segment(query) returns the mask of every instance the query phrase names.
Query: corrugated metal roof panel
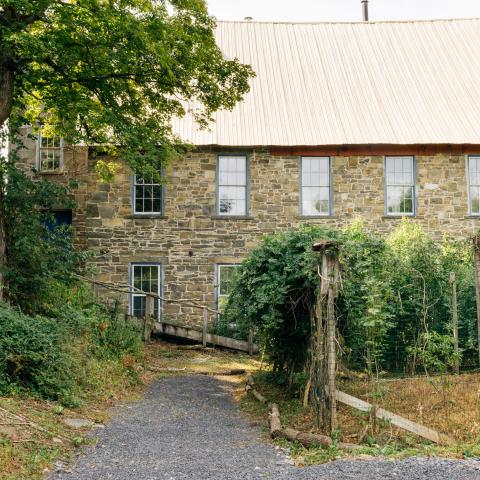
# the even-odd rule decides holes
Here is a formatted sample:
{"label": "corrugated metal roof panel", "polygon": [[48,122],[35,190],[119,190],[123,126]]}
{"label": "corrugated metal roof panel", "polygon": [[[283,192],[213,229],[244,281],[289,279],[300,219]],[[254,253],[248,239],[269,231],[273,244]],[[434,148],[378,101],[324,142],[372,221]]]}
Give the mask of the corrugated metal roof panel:
{"label": "corrugated metal roof panel", "polygon": [[251,65],[257,75],[251,82],[251,90],[232,112],[220,111],[215,114],[215,122],[208,130],[200,130],[190,115],[174,121],[174,130],[184,139],[197,145],[246,146],[305,146],[359,144],[480,144],[480,19],[352,23],[308,23],[218,22],[216,33],[218,44],[227,58],[236,58]]}

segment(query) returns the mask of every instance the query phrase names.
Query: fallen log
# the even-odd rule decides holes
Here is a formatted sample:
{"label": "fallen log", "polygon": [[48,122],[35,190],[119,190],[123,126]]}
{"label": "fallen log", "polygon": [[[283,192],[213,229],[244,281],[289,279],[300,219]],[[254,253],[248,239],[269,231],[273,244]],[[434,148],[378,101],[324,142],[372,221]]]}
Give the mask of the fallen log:
{"label": "fallen log", "polygon": [[438,444],[447,445],[454,445],[455,443],[453,439],[446,435],[424,426],[381,408],[375,408],[372,404],[337,390],[335,393],[337,401],[364,412],[374,412],[376,417],[390,422],[394,425],[424,438]]}
{"label": "fallen log", "polygon": [[245,388],[245,390],[249,393],[250,393],[260,402],[264,404],[266,404],[268,403],[266,398],[250,385],[248,383]]}
{"label": "fallen log", "polygon": [[333,445],[333,442],[331,438],[325,435],[308,433],[289,428],[285,428],[282,432],[282,436],[290,441],[297,441],[307,448],[314,446],[324,446],[329,447]]}
{"label": "fallen log", "polygon": [[270,421],[270,433],[272,438],[274,438],[278,437],[282,435],[282,431],[280,417],[279,410],[277,405],[273,403],[274,404],[270,404],[270,415],[269,413]]}
{"label": "fallen log", "polygon": [[255,382],[251,373],[248,373],[246,376],[246,383],[251,386],[253,387],[255,384]]}

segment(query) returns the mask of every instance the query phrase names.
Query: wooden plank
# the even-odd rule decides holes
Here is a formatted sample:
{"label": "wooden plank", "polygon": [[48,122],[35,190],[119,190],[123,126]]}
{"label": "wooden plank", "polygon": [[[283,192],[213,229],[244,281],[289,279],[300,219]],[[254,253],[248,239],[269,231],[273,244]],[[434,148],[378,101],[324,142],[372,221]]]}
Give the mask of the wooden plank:
{"label": "wooden plank", "polygon": [[[200,329],[184,325],[177,325],[164,322],[156,323],[157,332],[167,335],[183,338],[202,343],[204,338],[202,328]],[[243,341],[207,333],[205,337],[207,343],[232,349],[247,352],[249,352],[249,345],[247,341]],[[253,352],[257,353],[259,350],[257,345],[253,345]]]}
{"label": "wooden plank", "polygon": [[[381,419],[390,421],[394,425],[438,444],[451,445],[455,443],[451,438],[434,430],[404,418],[381,408],[375,408],[375,416]],[[340,402],[364,412],[371,412],[374,405],[340,391],[336,390],[336,399]]]}

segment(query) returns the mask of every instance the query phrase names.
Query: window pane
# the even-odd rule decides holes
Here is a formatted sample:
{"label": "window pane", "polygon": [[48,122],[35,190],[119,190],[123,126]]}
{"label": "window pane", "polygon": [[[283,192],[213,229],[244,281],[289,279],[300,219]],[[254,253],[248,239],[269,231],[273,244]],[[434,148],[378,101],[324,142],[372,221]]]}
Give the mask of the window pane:
{"label": "window pane", "polygon": [[134,295],[133,300],[133,316],[140,317],[145,317],[146,300],[145,296],[142,296]]}
{"label": "window pane", "polygon": [[480,214],[480,157],[476,156],[470,156],[468,159],[468,167],[469,173],[468,177],[469,183],[470,205],[470,213],[475,214]]}
{"label": "window pane", "polygon": [[247,160],[245,156],[220,156],[218,159],[218,205],[219,213],[225,215],[237,215],[241,216],[246,215],[247,211],[246,202],[247,180]]}
{"label": "window pane", "polygon": [[387,214],[414,214],[414,203],[415,199],[414,192],[414,161],[413,157],[386,157],[385,162],[386,199],[387,205]]}
{"label": "window pane", "polygon": [[[145,292],[150,292],[160,296],[161,293],[161,288],[159,275],[160,273],[160,265],[132,265],[133,287],[137,288]],[[146,296],[136,291],[132,292],[131,307],[133,315],[141,317],[145,315],[146,301]],[[160,310],[160,299],[154,301],[154,314],[156,318],[159,318]]]}
{"label": "window pane", "polygon": [[232,281],[236,271],[239,265],[217,265],[217,308],[222,312],[228,300],[229,295],[231,294],[233,282]]}
{"label": "window pane", "polygon": [[152,183],[154,179],[149,179],[147,183],[142,177],[135,176],[134,197],[135,195],[134,202],[135,213],[147,213],[162,214],[162,202],[163,188],[161,184],[157,183]]}
{"label": "window pane", "polygon": [[219,212],[223,214],[236,215],[246,215],[246,201],[245,196],[246,192],[244,187],[219,186]]}
{"label": "window pane", "polygon": [[329,213],[329,187],[304,187],[302,193],[302,210],[304,215],[324,215]]}
{"label": "window pane", "polygon": [[301,162],[302,207],[302,214],[311,216],[322,215],[328,215],[330,212],[330,157],[302,157]]}

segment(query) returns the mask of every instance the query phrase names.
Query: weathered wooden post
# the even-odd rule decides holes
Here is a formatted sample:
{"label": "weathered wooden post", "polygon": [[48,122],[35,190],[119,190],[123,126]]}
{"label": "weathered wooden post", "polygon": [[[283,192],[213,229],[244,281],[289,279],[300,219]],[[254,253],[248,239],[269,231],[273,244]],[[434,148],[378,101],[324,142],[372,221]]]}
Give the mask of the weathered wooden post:
{"label": "weathered wooden post", "polygon": [[202,336],[202,340],[203,348],[206,348],[207,344],[207,338],[208,318],[208,313],[207,308],[204,308],[203,311],[203,321]]}
{"label": "weathered wooden post", "polygon": [[321,268],[319,268],[319,286],[316,307],[316,313],[315,346],[312,360],[315,364],[315,378],[314,395],[318,399],[319,419],[322,415],[324,428],[331,436],[337,428],[336,389],[336,326],[334,306],[335,297],[338,293],[339,277],[340,272],[338,258],[338,242],[330,240],[323,240],[314,243],[313,250],[321,253]]}
{"label": "weathered wooden post", "polygon": [[478,360],[480,366],[480,235],[476,234],[473,238],[473,245],[475,268],[476,294],[477,316],[477,336],[478,342],[477,346],[478,350]]}
{"label": "weathered wooden post", "polygon": [[454,339],[455,363],[454,367],[455,371],[455,374],[459,374],[460,370],[459,357],[459,343],[458,320],[457,293],[456,275],[455,272],[451,272],[449,278],[452,290],[452,306],[451,304],[452,312],[453,334]]}
{"label": "weathered wooden post", "polygon": [[151,295],[147,294],[146,297],[146,301],[144,321],[144,341],[146,342],[150,340],[151,334],[151,325],[153,321],[154,310],[153,307],[154,303],[154,299]]}
{"label": "weathered wooden post", "polygon": [[254,335],[253,328],[250,328],[248,338],[248,353],[251,357],[253,355],[254,351],[254,344],[253,339],[254,341]]}

